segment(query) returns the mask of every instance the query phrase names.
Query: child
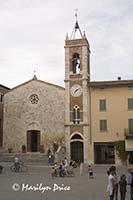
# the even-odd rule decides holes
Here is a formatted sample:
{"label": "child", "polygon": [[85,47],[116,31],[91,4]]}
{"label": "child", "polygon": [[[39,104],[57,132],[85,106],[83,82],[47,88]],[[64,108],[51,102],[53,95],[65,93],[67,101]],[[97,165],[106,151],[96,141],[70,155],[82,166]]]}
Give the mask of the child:
{"label": "child", "polygon": [[57,168],[58,170],[57,161],[54,165],[55,173],[56,178],[58,175]]}
{"label": "child", "polygon": [[126,187],[127,185],[126,176],[123,174],[120,178],[119,184],[120,188],[120,194],[121,200],[125,200],[126,196],[126,191],[127,193]]}
{"label": "child", "polygon": [[88,165],[88,174],[89,178],[94,178],[93,175],[93,170],[91,165]]}
{"label": "child", "polygon": [[55,172],[55,168],[53,166],[51,169],[51,175],[53,179],[56,175]]}

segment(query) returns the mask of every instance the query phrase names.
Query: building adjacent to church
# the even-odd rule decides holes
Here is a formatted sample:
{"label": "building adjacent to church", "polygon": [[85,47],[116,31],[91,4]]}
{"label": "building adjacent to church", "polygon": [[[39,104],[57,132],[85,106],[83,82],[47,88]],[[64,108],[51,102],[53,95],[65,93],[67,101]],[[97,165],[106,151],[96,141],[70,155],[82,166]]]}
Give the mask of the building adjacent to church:
{"label": "building adjacent to church", "polygon": [[119,77],[116,81],[90,81],[90,46],[85,34],[82,35],[77,20],[74,29],[74,36],[77,30],[80,32],[80,38],[76,39],[73,37],[70,38],[66,37],[65,44],[65,88],[41,81],[35,77],[31,80],[12,89],[5,95],[4,106],[4,119],[3,142],[4,147],[7,148],[12,147],[14,151],[21,151],[22,144],[26,146],[27,152],[38,152],[40,146],[44,146],[44,150],[50,148],[54,142],[59,144],[65,140],[66,150],[66,156],[70,159],[81,162],[99,164],[107,164],[119,163],[119,159],[116,153],[114,142],[119,140],[124,141],[126,150],[129,154],[129,162],[133,164],[133,84],[133,80],[123,80]]}

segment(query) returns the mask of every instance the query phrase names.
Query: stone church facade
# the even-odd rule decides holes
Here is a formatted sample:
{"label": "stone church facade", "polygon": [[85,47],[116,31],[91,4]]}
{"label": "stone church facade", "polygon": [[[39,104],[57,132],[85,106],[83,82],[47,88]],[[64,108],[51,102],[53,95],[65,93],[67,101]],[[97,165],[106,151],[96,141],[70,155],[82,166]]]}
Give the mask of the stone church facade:
{"label": "stone church facade", "polygon": [[33,79],[14,88],[9,91],[4,97],[4,129],[3,144],[6,149],[12,149],[13,152],[21,152],[23,146],[25,146],[27,152],[39,152],[41,147],[45,149],[45,153],[47,149],[52,149],[53,143],[59,143],[63,142],[64,138],[64,95],[65,91],[63,87],[58,86],[39,80],[34,76]]}

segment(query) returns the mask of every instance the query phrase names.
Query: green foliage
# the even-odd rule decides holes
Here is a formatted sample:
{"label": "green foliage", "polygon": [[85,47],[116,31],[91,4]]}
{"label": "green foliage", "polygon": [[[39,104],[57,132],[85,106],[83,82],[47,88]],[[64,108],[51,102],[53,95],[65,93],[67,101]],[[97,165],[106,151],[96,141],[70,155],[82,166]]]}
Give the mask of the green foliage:
{"label": "green foliage", "polygon": [[118,157],[122,160],[120,161],[126,161],[127,159],[128,154],[125,149],[125,141],[121,140],[119,141],[114,142],[114,143]]}

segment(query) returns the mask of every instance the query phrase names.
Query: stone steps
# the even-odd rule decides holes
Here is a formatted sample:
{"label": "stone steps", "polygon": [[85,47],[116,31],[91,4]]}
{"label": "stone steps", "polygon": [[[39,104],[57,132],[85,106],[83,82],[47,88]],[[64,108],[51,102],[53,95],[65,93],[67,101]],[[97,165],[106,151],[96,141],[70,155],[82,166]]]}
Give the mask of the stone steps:
{"label": "stone steps", "polygon": [[14,160],[15,155],[17,155],[22,161],[26,163],[41,164],[48,165],[48,159],[47,155],[46,155],[42,153],[16,153],[18,154],[14,153],[0,153],[0,162],[13,162]]}
{"label": "stone steps", "polygon": [[7,152],[4,147],[0,147],[0,154],[3,153],[7,153]]}

